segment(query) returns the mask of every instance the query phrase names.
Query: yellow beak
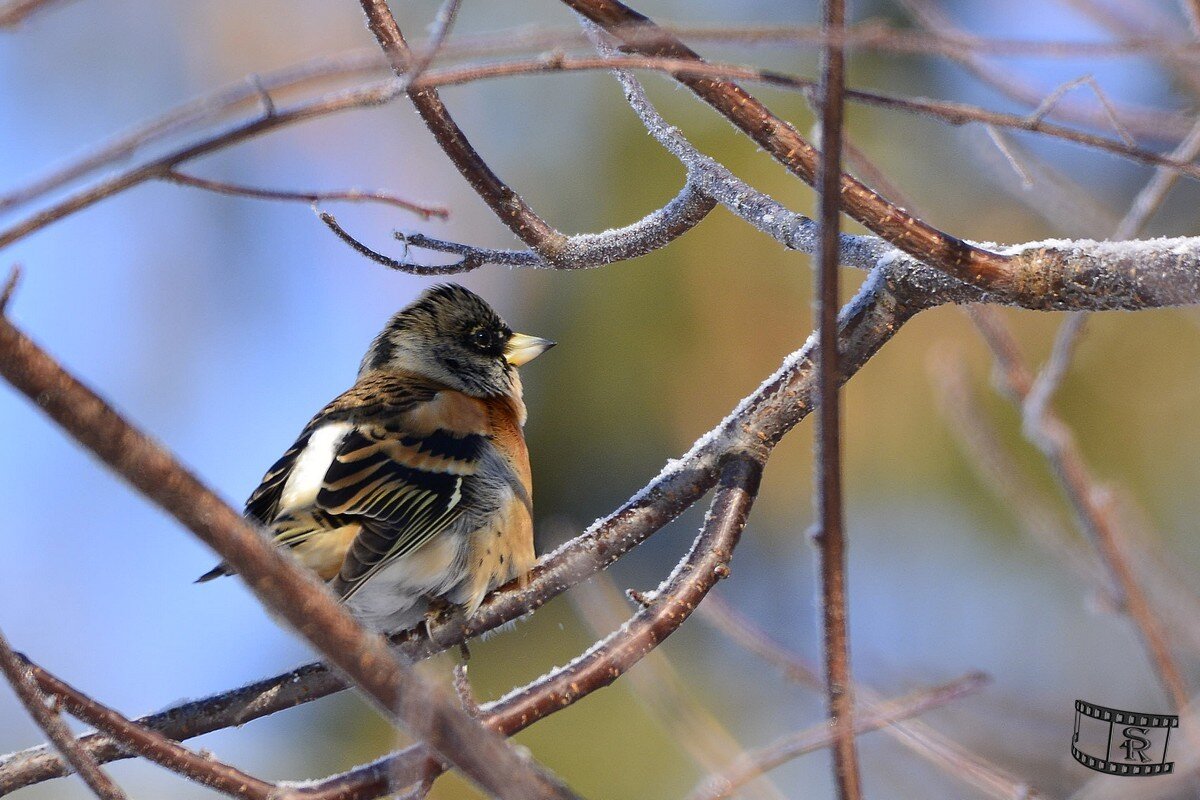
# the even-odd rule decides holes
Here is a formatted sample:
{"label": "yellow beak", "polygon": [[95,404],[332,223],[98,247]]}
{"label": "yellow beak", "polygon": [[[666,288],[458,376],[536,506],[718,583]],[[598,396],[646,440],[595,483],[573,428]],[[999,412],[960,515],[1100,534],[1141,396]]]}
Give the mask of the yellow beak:
{"label": "yellow beak", "polygon": [[514,333],[511,338],[505,350],[505,357],[509,364],[519,367],[527,363],[556,344],[552,341],[519,333]]}

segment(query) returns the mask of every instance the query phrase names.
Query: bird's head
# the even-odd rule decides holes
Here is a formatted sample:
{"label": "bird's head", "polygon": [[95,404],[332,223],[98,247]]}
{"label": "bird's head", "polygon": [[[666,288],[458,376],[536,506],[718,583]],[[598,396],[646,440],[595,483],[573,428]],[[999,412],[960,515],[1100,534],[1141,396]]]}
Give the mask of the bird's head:
{"label": "bird's head", "polygon": [[513,332],[498,314],[478,295],[457,284],[442,284],[427,290],[414,302],[393,316],[373,342],[362,362],[360,376],[374,370],[396,370],[415,373],[471,395],[481,397],[511,393],[516,385],[516,368],[526,363],[554,345],[552,341]]}

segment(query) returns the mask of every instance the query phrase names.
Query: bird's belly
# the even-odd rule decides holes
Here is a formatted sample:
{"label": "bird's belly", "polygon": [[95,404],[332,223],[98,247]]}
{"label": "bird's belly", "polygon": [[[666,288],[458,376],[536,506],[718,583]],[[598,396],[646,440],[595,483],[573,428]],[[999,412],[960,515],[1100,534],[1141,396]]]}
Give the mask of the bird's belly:
{"label": "bird's belly", "polygon": [[446,533],[435,538],[418,549],[396,560],[368,579],[346,602],[348,609],[370,627],[387,632],[408,628],[420,621],[429,604],[427,598],[445,595],[461,580],[466,556],[466,536]]}

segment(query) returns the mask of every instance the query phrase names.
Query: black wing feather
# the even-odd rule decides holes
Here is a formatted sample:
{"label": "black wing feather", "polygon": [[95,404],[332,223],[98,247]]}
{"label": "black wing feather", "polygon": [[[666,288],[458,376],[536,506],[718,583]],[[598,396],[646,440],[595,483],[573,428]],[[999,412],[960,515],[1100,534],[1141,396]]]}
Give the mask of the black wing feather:
{"label": "black wing feather", "polygon": [[[472,477],[441,471],[416,468],[397,462],[388,451],[389,443],[356,429],[347,434],[325,476],[324,484],[317,497],[317,505],[329,513],[353,518],[363,526],[347,555],[333,589],[343,597],[348,597],[372,575],[387,564],[415,550],[451,525],[463,512],[463,483]],[[435,436],[421,437],[428,446],[421,451],[430,452],[479,455],[487,441],[480,435],[458,437],[439,431]],[[400,441],[411,448],[415,443]],[[452,442],[452,438],[471,441]]]}

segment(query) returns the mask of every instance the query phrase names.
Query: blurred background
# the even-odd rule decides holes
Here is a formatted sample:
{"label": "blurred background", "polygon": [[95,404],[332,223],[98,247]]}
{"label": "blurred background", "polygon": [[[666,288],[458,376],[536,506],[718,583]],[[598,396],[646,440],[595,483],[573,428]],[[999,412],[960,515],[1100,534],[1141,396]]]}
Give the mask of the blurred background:
{"label": "blurred background", "polygon": [[[924,719],[1051,796],[1149,796],[1191,789],[1095,776],[1070,759],[1074,699],[1161,713],[1169,707],[1130,624],[1098,603],[1094,587],[1045,551],[959,445],[937,389],[945,375],[962,375],[1024,478],[1050,499],[1051,522],[1078,536],[1045,463],[1021,438],[1018,414],[990,388],[988,351],[961,311],[945,307],[919,316],[850,383],[844,394],[853,668],[858,679],[889,697],[982,669],[994,682]],[[0,267],[20,262],[27,272],[11,311],[19,325],[237,505],[318,407],[350,385],[363,350],[383,322],[431,281],[387,271],[338,242],[303,203],[270,203],[152,182],[98,204],[7,248]],[[599,270],[563,273],[484,268],[460,280],[490,299],[515,328],[558,340],[559,347],[524,371],[542,553],[617,506],[722,417],[811,332],[809,257],[789,252],[721,209],[664,251]],[[72,444],[21,397],[0,390],[1,626],[16,648],[131,717],[280,672],[313,655],[273,622],[236,579],[193,586],[215,556]],[[60,3],[0,36],[0,192],[17,188],[134,124],[245,76],[373,44],[355,2],[166,3],[78,0]],[[1140,507],[1138,528],[1185,585],[1198,573],[1200,346],[1193,309],[1093,317],[1057,401],[1097,474]],[[445,90],[447,106],[491,164],[553,224],[567,232],[600,230],[641,217],[677,192],[683,172],[645,133],[608,75],[564,74],[493,81]],[[1106,237],[1151,170],[1053,140],[1005,135],[1032,175],[1028,186],[984,130],[853,105],[848,132],[931,223],[965,238],[1019,242],[1061,235]],[[186,166],[203,177],[284,189],[380,188],[452,209],[445,223],[378,206],[327,205],[346,227],[380,250],[397,252],[393,228],[501,248],[516,243],[465,185],[404,101],[291,126]],[[819,659],[812,546],[811,426],[806,421],[778,447],[722,598],[803,658]],[[621,681],[516,737],[584,796],[616,799],[681,797],[704,775],[677,734]],[[662,647],[690,693],[746,748],[819,722],[824,703],[697,617]],[[399,741],[361,701],[346,693],[192,742],[265,779],[318,778],[384,754]],[[1106,42],[1115,36],[1096,7],[1187,42],[1190,32],[1177,2],[944,0],[938,6],[957,26],[982,37]],[[472,649],[471,674],[479,698],[489,699],[566,661],[596,638],[569,595]],[[1194,104],[1178,74],[1146,56],[1073,58],[995,57],[988,62],[1045,96],[1062,83],[1090,73],[1113,101],[1187,112]],[[813,194],[686,93],[648,75],[652,95],[700,148],[794,209],[809,212]],[[851,85],[1030,112],[944,57],[856,50]],[[860,739],[867,796],[978,797],[978,792],[876,732]],[[817,2],[645,0],[637,8],[661,20],[708,25],[800,25],[818,22]],[[694,510],[608,572],[618,587],[654,588],[688,546],[701,517]],[[534,25],[570,30],[574,19],[562,4],[466,0],[456,36]],[[816,77],[816,48],[795,42],[771,46],[702,44],[703,54]],[[209,792],[148,764],[122,761],[110,770],[133,797],[203,797]],[[832,797],[827,753],[815,753],[771,775],[786,797]],[[1145,234],[1197,235],[1197,184],[1181,182]],[[1004,311],[1032,363],[1044,361],[1061,315]],[[0,753],[43,739],[7,689],[0,691]],[[852,17],[905,28],[914,20],[898,3],[853,1]],[[800,95],[754,88],[775,111],[810,132],[813,118]],[[438,4],[424,0],[395,7],[410,39],[425,34]],[[19,791],[28,800],[89,796],[74,778]],[[446,777],[433,797],[476,797],[469,785]],[[1199,678],[1195,648],[1175,640],[1191,681]],[[1143,136],[1146,146],[1168,148],[1179,135]],[[6,227],[36,209],[38,203],[0,217]],[[1072,91],[1072,102],[1097,106],[1087,88]],[[428,668],[445,677],[452,662],[438,658]],[[848,297],[863,275],[843,272]]]}

